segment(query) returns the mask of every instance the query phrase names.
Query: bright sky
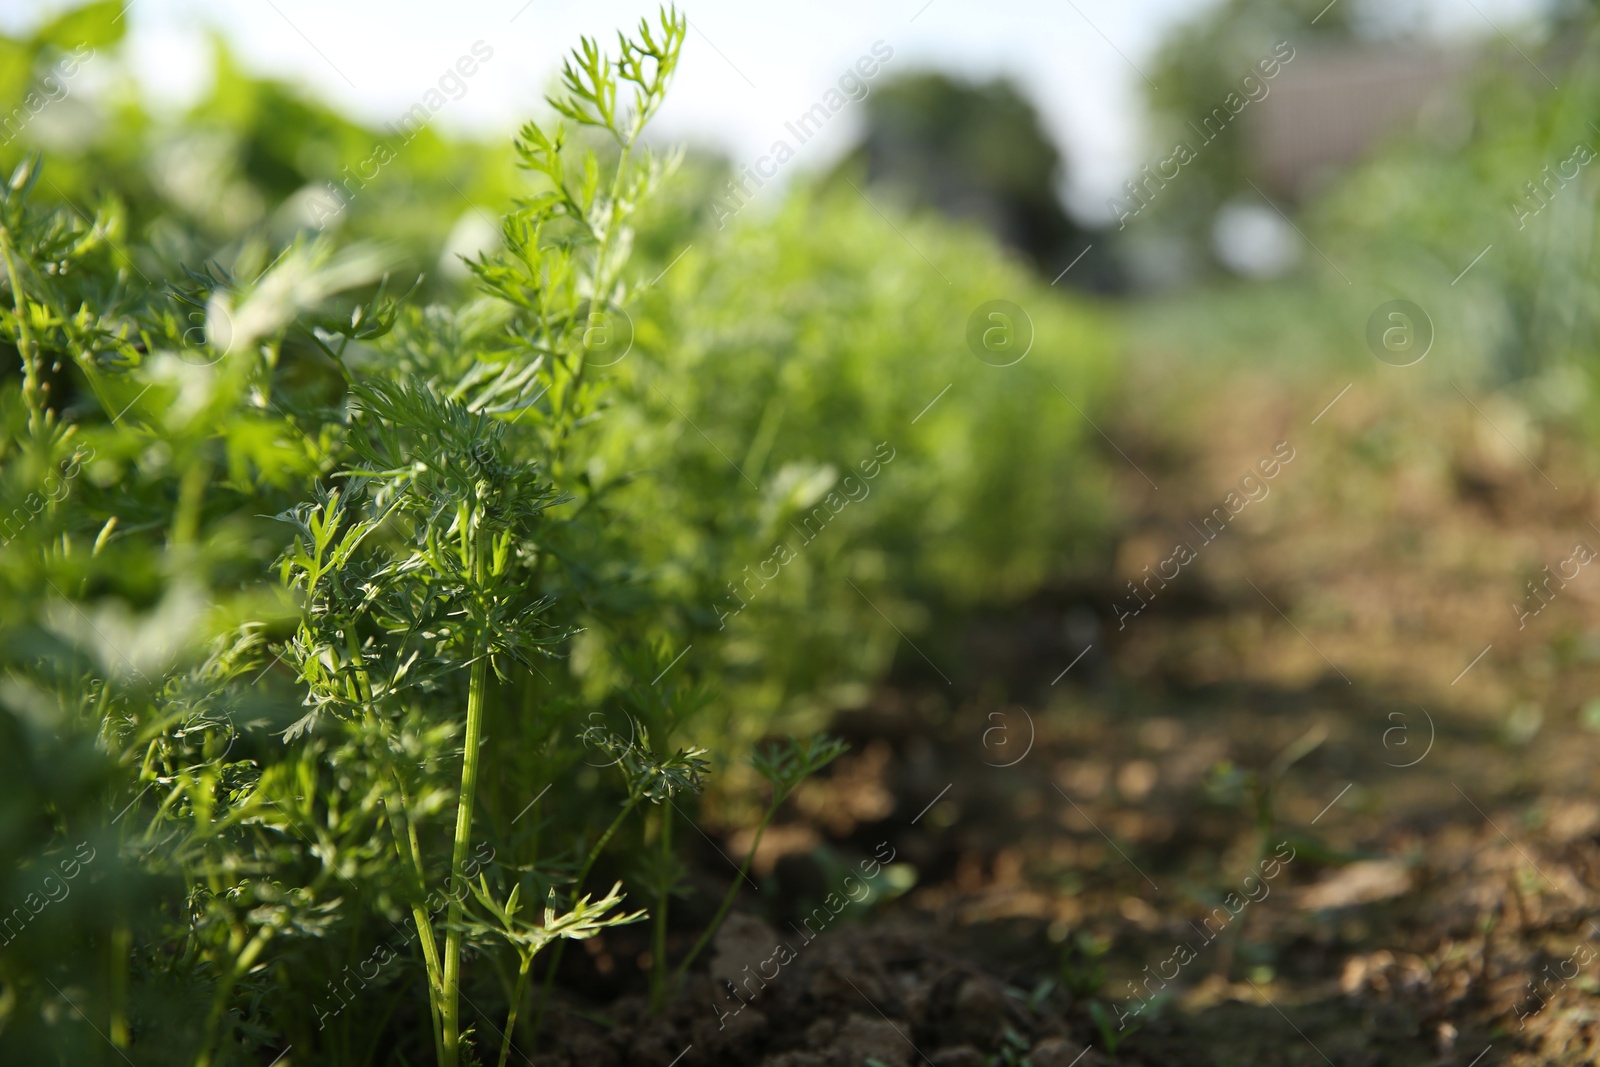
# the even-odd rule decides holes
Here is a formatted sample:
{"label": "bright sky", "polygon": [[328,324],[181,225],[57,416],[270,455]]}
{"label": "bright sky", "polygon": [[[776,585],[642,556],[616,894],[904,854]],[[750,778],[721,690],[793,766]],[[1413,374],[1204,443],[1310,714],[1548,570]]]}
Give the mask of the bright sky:
{"label": "bright sky", "polygon": [[[1105,197],[1145,160],[1140,72],[1172,24],[1207,8],[1213,0],[829,0],[783,5],[747,0],[690,0],[691,27],[677,82],[656,131],[663,140],[684,140],[720,149],[741,162],[753,161],[879,40],[894,51],[879,78],[929,66],[977,77],[1007,74],[1027,90],[1072,164],[1069,199],[1087,214],[1098,214]],[[582,4],[529,0],[134,0],[127,11],[135,71],[154,96],[177,104],[204,87],[208,69],[206,27],[218,27],[250,66],[296,81],[363,119],[393,122],[480,40],[494,55],[467,81],[465,95],[447,105],[434,120],[442,126],[489,133],[510,131],[531,112],[566,51],[582,33],[610,38],[656,8],[650,0],[587,0]],[[1499,29],[1513,31],[1538,0],[1386,0],[1381,11],[1407,11],[1447,35],[1492,35]],[[858,133],[859,107],[851,104],[801,151],[784,173],[827,166]],[[64,6],[59,0],[7,0],[0,8],[0,26],[27,25]],[[1313,8],[1327,0],[1283,0]]]}

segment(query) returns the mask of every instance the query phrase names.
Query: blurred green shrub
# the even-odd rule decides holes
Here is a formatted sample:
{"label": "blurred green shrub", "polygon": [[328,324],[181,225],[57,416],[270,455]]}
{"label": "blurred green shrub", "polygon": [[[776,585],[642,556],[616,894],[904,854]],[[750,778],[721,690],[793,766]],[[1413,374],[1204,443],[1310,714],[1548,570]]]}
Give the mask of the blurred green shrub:
{"label": "blurred green shrub", "polygon": [[[933,216],[888,221],[848,184],[821,191],[797,189],[771,221],[701,236],[644,299],[639,358],[619,366],[633,401],[608,426],[607,462],[620,471],[649,463],[665,475],[634,487],[667,535],[675,578],[703,624],[727,628],[727,668],[761,691],[744,697],[762,708],[825,706],[845,696],[834,687],[877,676],[894,654],[935,682],[961,668],[947,662],[930,669],[885,621],[914,636],[951,608],[1017,597],[1085,563],[1104,512],[1099,468],[1085,460],[1093,430],[1072,404],[1092,411],[1109,387],[1113,339],[1106,316],[1051,291],[975,229],[953,229]],[[993,298],[1017,303],[1031,320],[1032,350],[1013,366],[994,366],[977,358],[964,341],[968,320]]]}
{"label": "blurred green shrub", "polygon": [[[1436,353],[1448,352],[1454,370],[1498,384],[1553,372],[1562,380],[1549,406],[1574,411],[1584,392],[1569,374],[1591,375],[1600,341],[1600,298],[1594,287],[1599,179],[1593,159],[1600,153],[1600,134],[1592,120],[1600,109],[1600,26],[1592,14],[1567,27],[1567,36],[1543,49],[1524,43],[1529,59],[1509,47],[1490,50],[1465,93],[1458,122],[1438,124],[1392,142],[1387,150],[1348,176],[1308,210],[1310,236],[1355,282],[1360,294],[1350,310],[1396,296],[1414,301],[1427,311],[1437,332]],[[1561,87],[1555,89],[1532,64],[1536,64]]]}

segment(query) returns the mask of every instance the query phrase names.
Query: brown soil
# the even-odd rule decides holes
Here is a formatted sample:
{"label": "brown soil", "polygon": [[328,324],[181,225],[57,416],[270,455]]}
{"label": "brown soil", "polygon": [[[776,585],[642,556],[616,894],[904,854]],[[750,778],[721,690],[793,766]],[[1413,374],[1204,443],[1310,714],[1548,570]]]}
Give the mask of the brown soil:
{"label": "brown soil", "polygon": [[[956,683],[948,687],[908,648],[891,683],[835,723],[853,749],[827,776],[805,786],[758,855],[760,893],[748,892],[692,987],[658,1019],[631,993],[594,1012],[555,1017],[535,1064],[810,1067],[1104,1064],[1580,1064],[1600,1055],[1599,806],[1590,769],[1600,748],[1600,634],[1600,566],[1549,583],[1581,542],[1600,550],[1588,452],[1555,431],[1536,432],[1518,403],[1393,370],[1265,384],[1240,372],[1179,388],[1165,366],[1130,384],[1121,417],[1104,425],[1123,516],[1107,575],[967,625],[963,637],[918,644]],[[602,998],[639,987],[638,943],[616,938],[576,953],[569,987]],[[1294,450],[1257,498],[1208,543],[1194,529],[1280,441]],[[1166,585],[1143,582],[1181,539],[1197,552]],[[1119,627],[1116,605],[1133,579],[1150,604]],[[732,875],[708,842],[703,865],[708,894]],[[848,901],[859,876],[893,851],[864,902]]]}

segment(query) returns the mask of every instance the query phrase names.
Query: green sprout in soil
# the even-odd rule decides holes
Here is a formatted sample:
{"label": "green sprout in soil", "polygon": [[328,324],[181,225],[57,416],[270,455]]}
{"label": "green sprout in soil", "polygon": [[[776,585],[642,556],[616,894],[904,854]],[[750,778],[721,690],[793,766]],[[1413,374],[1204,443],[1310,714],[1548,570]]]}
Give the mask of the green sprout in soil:
{"label": "green sprout in soil", "polygon": [[1114,1024],[1110,1013],[1103,1003],[1097,1000],[1091,1000],[1088,1005],[1088,1010],[1100,1034],[1103,1045],[1108,1055],[1115,1059],[1119,1046],[1141,1028],[1137,1025],[1119,1030]]}

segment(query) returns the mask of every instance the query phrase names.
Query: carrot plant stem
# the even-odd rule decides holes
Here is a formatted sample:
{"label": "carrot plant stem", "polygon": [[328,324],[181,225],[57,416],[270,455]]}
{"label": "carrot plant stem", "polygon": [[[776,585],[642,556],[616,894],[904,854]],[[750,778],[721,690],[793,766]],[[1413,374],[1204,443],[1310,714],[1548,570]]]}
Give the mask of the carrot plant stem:
{"label": "carrot plant stem", "polygon": [[[443,1062],[442,1014],[442,969],[426,903],[427,890],[425,869],[415,828],[407,816],[409,800],[398,772],[380,747],[378,758],[383,768],[381,795],[397,854],[403,865],[407,864],[415,877],[411,910],[423,956],[428,984],[428,999],[437,1061]],[[364,668],[357,668],[357,677],[368,704],[365,714],[367,725],[375,733],[380,731],[379,721],[371,705],[371,687]],[[347,629],[347,643],[354,663],[360,661],[351,629]]]}
{"label": "carrot plant stem", "polygon": [[709,942],[715,934],[733,903],[752,863],[764,831],[776,813],[779,805],[776,799],[769,807],[757,828],[753,841],[734,881],[725,895],[718,910],[691,950],[680,963],[674,975],[674,983],[681,981],[693,961]]}
{"label": "carrot plant stem", "polygon": [[526,991],[527,980],[533,957],[532,952],[524,952],[521,957],[520,966],[505,1025],[498,1067],[506,1067],[511,1047],[512,1037],[516,1024],[520,1006]]}
{"label": "carrot plant stem", "polygon": [[[590,851],[575,881],[568,905],[575,904],[581,894],[583,884],[602,851],[627,816],[642,798],[638,795],[632,795]],[[538,1007],[533,1020],[533,1032],[536,1040],[542,1020],[552,994],[555,978],[565,947],[565,940],[557,940],[551,952],[551,960],[547,970]]]}
{"label": "carrot plant stem", "polygon": [[44,406],[39,345],[31,330],[29,305],[21,283],[21,277],[16,265],[14,245],[10,231],[0,224],[0,255],[3,259],[12,293],[14,310],[17,322],[18,347],[24,366],[23,397],[29,412],[30,429],[38,429],[44,419]]}
{"label": "carrot plant stem", "polygon": [[659,1012],[664,1001],[667,985],[668,970],[666,955],[666,940],[668,905],[674,877],[671,867],[672,845],[673,808],[662,808],[662,823],[659,843],[661,855],[659,870],[661,879],[656,898],[652,947],[651,990],[650,996],[652,1012]]}
{"label": "carrot plant stem", "polygon": [[[415,832],[405,817],[405,800],[403,792],[397,797],[386,788],[382,795],[397,853],[404,864],[409,859],[415,866],[417,899],[410,906],[423,954],[428,986],[428,998],[437,1060],[443,1062],[442,1009],[442,970],[425,900],[426,884]],[[407,855],[407,843],[411,854]]]}
{"label": "carrot plant stem", "polygon": [[263,926],[257,930],[219,982],[205,1026],[205,1035],[194,1067],[210,1067],[215,1061],[213,1057],[220,1038],[221,1023],[233,990],[239,979],[246,974],[275,932],[272,926]]}
{"label": "carrot plant stem", "polygon": [[129,967],[128,963],[132,949],[131,928],[119,905],[117,909],[118,913],[111,940],[111,995],[110,1040],[114,1048],[123,1049],[129,1047],[130,1037],[127,1006],[128,1002]]}
{"label": "carrot plant stem", "polygon": [[457,891],[465,882],[464,870],[469,850],[478,771],[488,660],[485,634],[479,634],[470,674],[462,772],[451,867],[445,950],[443,961],[442,1017],[444,1042],[442,1067],[458,1067],[460,1060],[459,1037],[459,980],[461,945],[462,892]]}

